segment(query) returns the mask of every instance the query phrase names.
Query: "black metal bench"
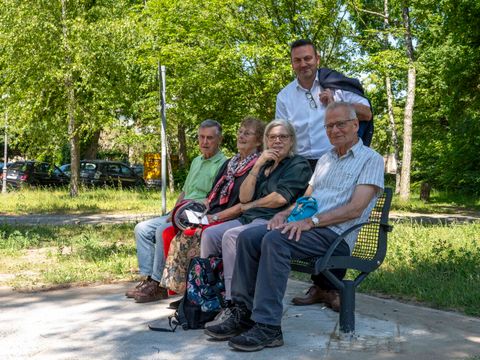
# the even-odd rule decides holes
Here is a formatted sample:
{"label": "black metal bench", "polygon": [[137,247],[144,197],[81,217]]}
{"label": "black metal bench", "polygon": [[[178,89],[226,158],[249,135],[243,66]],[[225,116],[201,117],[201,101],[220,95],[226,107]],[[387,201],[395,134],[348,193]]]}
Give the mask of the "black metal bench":
{"label": "black metal bench", "polygon": [[[302,259],[294,259],[291,263],[292,270],[312,274],[316,274],[323,273],[335,286],[340,292],[340,330],[345,333],[352,333],[355,329],[355,289],[369,274],[381,265],[386,255],[387,247],[387,233],[392,230],[392,226],[388,224],[389,213],[392,197],[392,188],[385,188],[384,192],[378,199],[376,204],[369,217],[368,222],[356,225],[346,231],[336,239],[326,254],[322,257]],[[351,256],[332,256],[332,253],[344,237],[359,228],[361,228]],[[345,279],[341,282],[332,274],[331,269],[352,269],[361,272],[352,280]]]}

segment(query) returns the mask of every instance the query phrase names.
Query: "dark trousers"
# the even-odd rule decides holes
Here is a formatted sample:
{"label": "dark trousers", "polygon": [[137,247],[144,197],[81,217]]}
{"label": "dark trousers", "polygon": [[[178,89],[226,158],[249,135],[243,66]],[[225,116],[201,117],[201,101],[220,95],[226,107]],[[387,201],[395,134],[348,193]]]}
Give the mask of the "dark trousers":
{"label": "dark trousers", "polygon": [[[277,230],[268,231],[265,224],[242,231],[237,238],[237,253],[232,283],[232,299],[234,303],[243,304],[252,312],[252,320],[260,323],[279,326],[281,322],[283,307],[283,299],[286,289],[289,274],[291,269],[290,262],[292,258],[303,258],[324,255],[337,236],[334,232],[326,228],[317,228],[303,232],[299,241],[289,240],[287,235]],[[342,241],[333,255],[349,255],[349,248],[346,242]]]}

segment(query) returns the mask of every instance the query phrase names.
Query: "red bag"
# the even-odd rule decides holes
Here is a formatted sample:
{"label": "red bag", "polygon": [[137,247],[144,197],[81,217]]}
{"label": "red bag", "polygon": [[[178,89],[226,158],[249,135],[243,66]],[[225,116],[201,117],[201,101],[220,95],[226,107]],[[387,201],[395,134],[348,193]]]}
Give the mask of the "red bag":
{"label": "red bag", "polygon": [[[171,242],[177,233],[178,232],[175,227],[171,226],[164,230],[162,235],[164,248],[164,254],[165,258],[167,258],[168,253],[170,245]],[[177,294],[173,291],[169,289],[168,290],[168,295],[172,296]]]}

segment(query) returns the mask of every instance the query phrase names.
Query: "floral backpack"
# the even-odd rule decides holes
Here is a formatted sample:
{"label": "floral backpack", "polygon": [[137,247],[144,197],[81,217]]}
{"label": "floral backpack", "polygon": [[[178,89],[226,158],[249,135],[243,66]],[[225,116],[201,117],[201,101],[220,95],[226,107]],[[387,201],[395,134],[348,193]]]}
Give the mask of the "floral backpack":
{"label": "floral backpack", "polygon": [[[191,259],[187,272],[186,287],[184,295],[178,308],[174,314],[169,317],[170,331],[175,331],[177,326],[181,326],[184,330],[193,329],[199,329],[203,328],[207,322],[212,321],[215,317],[225,305],[225,288],[223,272],[223,264],[221,257],[210,256],[207,258],[195,257]],[[148,326],[151,330],[162,331],[165,329]]]}

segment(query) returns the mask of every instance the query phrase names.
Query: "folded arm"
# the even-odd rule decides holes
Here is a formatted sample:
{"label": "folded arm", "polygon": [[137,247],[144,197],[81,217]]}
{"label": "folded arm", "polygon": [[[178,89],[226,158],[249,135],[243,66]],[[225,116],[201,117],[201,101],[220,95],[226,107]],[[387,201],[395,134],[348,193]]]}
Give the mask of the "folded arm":
{"label": "folded arm", "polygon": [[363,121],[370,121],[372,118],[372,113],[370,107],[362,104],[354,103],[351,105],[354,107],[358,120]]}

